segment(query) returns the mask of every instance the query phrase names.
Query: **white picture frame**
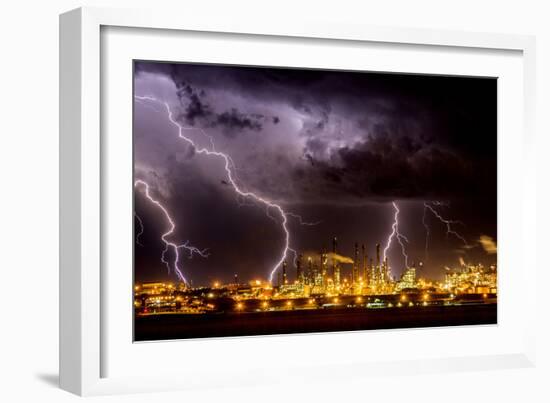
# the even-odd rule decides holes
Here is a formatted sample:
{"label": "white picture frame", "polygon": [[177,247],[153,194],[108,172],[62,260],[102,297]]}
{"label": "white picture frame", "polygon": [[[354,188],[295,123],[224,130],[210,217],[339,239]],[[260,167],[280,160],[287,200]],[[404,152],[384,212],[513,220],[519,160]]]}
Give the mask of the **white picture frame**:
{"label": "white picture frame", "polygon": [[[296,376],[323,379],[329,369],[338,369],[339,377],[355,374],[428,372],[533,366],[535,361],[535,320],[529,316],[519,324],[511,324],[514,335],[525,335],[521,343],[491,354],[457,355],[406,355],[401,358],[389,355],[387,359],[367,360],[359,355],[352,360],[317,363],[304,374],[303,367],[291,360],[260,373],[248,374],[243,363],[227,375],[227,368],[220,368],[220,373],[212,375],[206,367],[199,367],[192,376],[169,368],[162,376],[124,374],[124,367],[112,377],[106,369],[105,361],[117,346],[113,345],[104,328],[111,323],[104,319],[111,303],[115,303],[104,287],[105,248],[102,230],[105,182],[108,175],[103,147],[108,143],[100,134],[107,129],[102,120],[102,29],[110,27],[251,36],[260,41],[264,38],[288,38],[306,43],[310,39],[329,40],[335,43],[376,43],[382,46],[397,44],[442,49],[468,49],[476,52],[505,51],[517,52],[521,60],[522,74],[517,88],[523,89],[520,135],[516,134],[522,150],[522,188],[516,195],[516,206],[522,206],[517,238],[522,240],[518,256],[524,264],[522,278],[535,277],[537,268],[534,251],[527,253],[528,242],[524,235],[535,230],[535,211],[528,208],[528,201],[534,199],[535,183],[531,178],[535,168],[532,156],[535,76],[535,40],[531,36],[359,26],[309,20],[283,24],[267,20],[224,19],[217,20],[146,10],[114,10],[99,8],[80,8],[60,16],[60,323],[60,384],[62,388],[80,395],[87,395],[167,390],[265,382],[291,380]],[[265,348],[265,343],[282,344],[291,340],[298,344],[317,335],[246,338],[250,350]],[[359,343],[362,333],[334,336],[346,339],[346,343]],[[522,294],[525,302],[534,313],[535,296],[533,292]],[[243,338],[216,341],[226,348],[243,342]],[[214,345],[197,342],[191,345],[199,351]],[[504,166],[508,161],[499,161],[499,172]]]}

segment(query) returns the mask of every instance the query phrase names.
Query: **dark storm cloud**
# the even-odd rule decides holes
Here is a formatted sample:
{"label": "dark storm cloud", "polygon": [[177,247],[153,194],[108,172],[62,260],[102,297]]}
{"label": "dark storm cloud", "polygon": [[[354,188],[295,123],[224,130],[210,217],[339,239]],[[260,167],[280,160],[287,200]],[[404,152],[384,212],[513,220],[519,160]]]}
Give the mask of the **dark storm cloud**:
{"label": "dark storm cloud", "polygon": [[477,196],[486,192],[492,193],[495,189],[496,164],[494,160],[473,160],[466,158],[458,152],[439,144],[430,144],[419,137],[399,136],[384,131],[372,133],[363,141],[351,147],[344,147],[337,150],[329,162],[312,156],[321,153],[326,145],[313,136],[306,144],[308,150],[306,157],[310,164],[307,168],[299,168],[294,171],[294,177],[298,183],[307,181],[308,187],[320,191],[319,196],[331,199],[350,197],[361,199],[384,199],[388,200],[412,198],[429,200],[434,199],[448,199]]}
{"label": "dark storm cloud", "polygon": [[240,112],[237,109],[233,108],[229,111],[226,111],[218,115],[214,123],[214,127],[220,125],[228,129],[232,133],[239,129],[246,129],[258,131],[262,130],[262,125],[260,122],[261,118],[263,121],[263,116],[259,115],[246,115]]}
{"label": "dark storm cloud", "polygon": [[[280,109],[284,106],[292,108],[303,118],[297,139],[303,138],[302,160],[288,164],[289,175],[296,180],[292,190],[304,197],[315,196],[345,201],[355,198],[420,198],[451,199],[467,192],[478,194],[481,190],[496,191],[493,178],[496,173],[494,150],[496,130],[496,81],[469,78],[357,73],[352,74],[327,71],[253,68],[201,65],[197,66],[153,64],[140,65],[137,71],[154,71],[169,75],[177,86],[183,109],[180,119],[187,124],[221,129],[224,134],[234,136],[244,130],[262,131],[266,122],[279,123],[279,115],[268,118],[263,114],[246,111],[245,107],[260,102]],[[207,100],[209,93],[217,90],[237,94],[247,101],[216,112]],[[273,180],[262,179],[271,185],[269,191],[284,198],[289,193],[286,182],[274,187]],[[269,171],[270,164],[277,164],[276,155],[262,160],[257,171]]]}
{"label": "dark storm cloud", "polygon": [[[185,123],[192,126],[200,125],[202,127],[216,128],[221,127],[225,134],[234,136],[241,130],[261,131],[265,123],[279,124],[280,116],[265,116],[261,114],[244,112],[235,107],[217,110],[210,105],[207,99],[208,89],[214,88],[220,90],[220,83],[225,82],[228,86],[223,88],[231,90],[230,82],[221,71],[212,70],[211,66],[199,66],[211,71],[208,75],[180,68],[184,65],[157,63],[145,63],[137,62],[135,65],[136,73],[147,72],[159,73],[169,76],[177,87],[177,94],[183,109],[179,117]],[[253,85],[254,81],[245,74],[240,77],[243,86]],[[233,77],[234,84],[239,83],[239,77]]]}
{"label": "dark storm cloud", "polygon": [[[253,113],[247,114],[241,112],[234,107],[217,114],[212,107],[205,101],[206,93],[204,90],[197,91],[190,84],[178,82],[177,87],[178,89],[177,94],[183,107],[178,119],[188,125],[206,128],[216,128],[221,127],[224,133],[230,136],[236,135],[239,131],[244,130],[261,131],[263,126],[262,122],[266,121],[266,117],[261,114]],[[278,123],[278,117],[272,117],[273,123]]]}
{"label": "dark storm cloud", "polygon": [[[184,109],[179,118],[184,120],[186,124],[195,125],[196,120],[206,120],[211,118],[214,114],[209,105],[202,101],[198,92],[194,90],[194,88],[188,84],[179,84],[177,94],[181,102],[185,102],[187,99],[187,104]],[[201,95],[204,96],[205,92],[201,90]]]}
{"label": "dark storm cloud", "polygon": [[[234,107],[218,110],[209,103],[207,92],[209,88],[210,74],[205,77],[192,71],[182,71],[183,65],[160,63],[136,62],[134,66],[136,75],[143,73],[158,73],[171,78],[177,89],[177,96],[182,107],[177,119],[186,125],[207,128],[221,128],[224,134],[234,136],[243,130],[261,131],[264,123],[279,124],[280,116],[266,116],[256,113],[248,113],[241,111]],[[207,82],[203,81],[206,77]]]}

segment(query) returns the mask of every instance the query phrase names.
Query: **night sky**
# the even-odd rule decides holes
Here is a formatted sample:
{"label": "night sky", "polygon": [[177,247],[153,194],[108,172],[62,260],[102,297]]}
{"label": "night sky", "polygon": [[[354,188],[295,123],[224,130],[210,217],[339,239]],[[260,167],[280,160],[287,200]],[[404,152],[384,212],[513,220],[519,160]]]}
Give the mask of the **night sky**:
{"label": "night sky", "polygon": [[[301,215],[304,220],[318,225],[301,225],[295,217],[288,216],[292,247],[306,255],[331,247],[332,237],[337,236],[340,254],[353,257],[353,243],[365,244],[370,257],[374,255],[376,242],[385,245],[392,228],[395,201],[400,210],[399,231],[410,240],[406,245],[409,262],[425,262],[419,276],[442,278],[445,266],[456,267],[461,257],[467,262],[495,263],[497,158],[497,79],[209,65],[135,62],[134,93],[138,96],[152,96],[169,104],[178,122],[198,145],[227,153],[234,163],[234,174],[240,187],[281,205],[285,211]],[[182,249],[181,270],[194,286],[231,281],[236,272],[241,280],[267,279],[284,246],[284,236],[276,210],[267,215],[265,206],[236,196],[219,158],[196,154],[194,148],[178,137],[177,128],[168,120],[167,111],[160,103],[134,100],[134,176],[149,183],[152,196],[164,205],[176,224],[176,230],[168,239],[179,244],[185,241],[201,249],[208,248],[209,256],[189,258]],[[143,189],[135,188],[135,212],[143,223],[143,231],[135,245],[135,281],[177,280],[160,260],[164,246],[160,236],[170,228],[161,210],[144,197]],[[425,220],[431,229],[426,252],[426,229],[423,224],[424,202],[429,202],[443,218],[461,221],[451,226],[468,242],[446,233],[446,226],[428,211]],[[406,263],[395,237],[387,255],[393,276],[399,277]],[[135,219],[135,233],[142,231]]]}

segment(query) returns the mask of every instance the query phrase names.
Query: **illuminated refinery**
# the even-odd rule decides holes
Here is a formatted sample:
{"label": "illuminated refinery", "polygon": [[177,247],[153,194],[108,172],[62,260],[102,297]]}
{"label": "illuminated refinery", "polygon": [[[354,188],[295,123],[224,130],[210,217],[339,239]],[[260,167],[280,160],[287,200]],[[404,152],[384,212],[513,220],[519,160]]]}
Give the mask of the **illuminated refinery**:
{"label": "illuminated refinery", "polygon": [[355,243],[353,258],[338,254],[338,238],[334,237],[331,251],[321,250],[316,254],[299,254],[291,265],[285,260],[273,284],[267,280],[257,279],[241,282],[237,273],[232,282],[224,283],[217,281],[208,286],[190,287],[183,282],[174,284],[161,282],[136,284],[134,292],[134,306],[138,315],[151,315],[163,313],[195,314],[219,312],[258,312],[307,309],[364,308],[371,309],[422,306],[439,306],[495,303],[497,296],[497,279],[496,264],[486,267],[481,264],[473,265],[462,263],[456,269],[442,268],[444,279],[437,281],[422,277],[423,262],[411,263],[398,279],[392,276],[388,258],[382,259],[380,243],[375,245],[373,254],[369,255],[367,245]]}

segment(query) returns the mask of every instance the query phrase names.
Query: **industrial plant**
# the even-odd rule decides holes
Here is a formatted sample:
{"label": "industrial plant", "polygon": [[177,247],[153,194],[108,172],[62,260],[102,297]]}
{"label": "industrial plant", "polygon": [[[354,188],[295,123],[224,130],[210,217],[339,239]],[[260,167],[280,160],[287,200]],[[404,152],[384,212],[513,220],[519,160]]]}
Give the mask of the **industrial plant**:
{"label": "industrial plant", "polygon": [[423,262],[413,263],[404,269],[399,279],[393,277],[387,256],[383,256],[379,243],[375,245],[374,256],[370,256],[366,245],[355,242],[353,258],[339,254],[337,237],[332,240],[332,250],[321,250],[317,253],[297,253],[293,260],[283,262],[273,283],[259,279],[251,279],[241,282],[237,273],[229,284],[216,281],[212,284],[195,287],[183,283],[150,283],[136,284],[134,290],[134,305],[137,315],[150,315],[171,313],[190,314],[233,312],[260,312],[307,309],[366,308],[394,308],[418,306],[437,306],[496,303],[497,293],[497,279],[496,266],[469,265],[462,261],[458,268],[443,267],[444,280],[434,280],[423,277]]}

